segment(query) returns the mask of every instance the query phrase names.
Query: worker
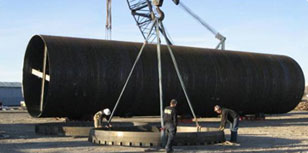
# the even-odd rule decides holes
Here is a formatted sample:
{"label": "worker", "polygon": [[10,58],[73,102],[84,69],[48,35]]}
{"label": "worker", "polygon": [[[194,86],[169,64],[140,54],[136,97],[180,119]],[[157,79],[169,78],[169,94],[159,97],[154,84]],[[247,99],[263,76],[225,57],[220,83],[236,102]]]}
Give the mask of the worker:
{"label": "worker", "polygon": [[221,114],[221,123],[219,129],[220,130],[224,130],[227,121],[228,123],[229,121],[230,125],[231,135],[230,142],[232,143],[236,143],[237,141],[237,134],[239,122],[239,117],[238,113],[237,113],[233,110],[226,108],[222,108],[218,105],[217,104],[214,108],[214,110],[217,114]]}
{"label": "worker", "polygon": [[163,119],[164,125],[164,129],[166,133],[166,138],[167,142],[165,148],[167,153],[172,152],[174,152],[173,151],[172,147],[174,138],[176,134],[177,128],[177,114],[176,109],[177,101],[174,99],[173,98],[170,102],[170,106],[167,106],[164,110]]}
{"label": "worker", "polygon": [[[110,109],[106,108],[106,109],[98,111],[94,116],[93,118],[94,122],[94,127],[97,128],[101,128],[103,127],[102,124],[104,118],[105,118],[107,122],[109,119],[109,117],[111,113]],[[111,124],[106,123],[109,124],[104,127],[109,128],[111,127]]]}

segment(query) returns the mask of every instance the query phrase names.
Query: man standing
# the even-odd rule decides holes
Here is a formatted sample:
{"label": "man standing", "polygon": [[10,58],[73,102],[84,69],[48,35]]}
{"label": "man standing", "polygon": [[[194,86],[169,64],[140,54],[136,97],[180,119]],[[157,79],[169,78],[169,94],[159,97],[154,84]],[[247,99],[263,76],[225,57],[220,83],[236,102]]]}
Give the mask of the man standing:
{"label": "man standing", "polygon": [[235,143],[237,142],[237,134],[239,122],[239,115],[233,110],[226,108],[222,108],[218,105],[217,104],[214,108],[214,110],[217,114],[221,114],[221,123],[219,129],[220,130],[224,130],[227,121],[228,122],[230,123],[231,137],[230,142]]}
{"label": "man standing", "polygon": [[[102,128],[102,122],[104,118],[108,121],[109,120],[109,116],[111,113],[110,109],[106,108],[106,109],[99,111],[95,114],[93,118],[94,122],[94,127],[97,128]],[[106,125],[106,129],[107,128],[111,127],[111,124],[107,124],[109,125]]]}
{"label": "man standing", "polygon": [[177,101],[174,99],[173,98],[170,102],[170,106],[167,106],[164,110],[163,119],[165,128],[164,126],[164,128],[166,132],[167,138],[167,142],[165,148],[167,153],[171,152],[173,151],[172,147],[175,134],[176,136],[177,126],[177,113],[175,108],[177,104]]}

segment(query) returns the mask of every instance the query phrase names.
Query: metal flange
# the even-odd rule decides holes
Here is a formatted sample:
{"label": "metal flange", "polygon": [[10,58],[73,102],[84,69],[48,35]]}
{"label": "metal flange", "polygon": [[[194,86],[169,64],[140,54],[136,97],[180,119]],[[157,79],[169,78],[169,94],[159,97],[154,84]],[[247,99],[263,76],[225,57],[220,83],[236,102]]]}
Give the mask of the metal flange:
{"label": "metal flange", "polygon": [[[131,146],[144,147],[158,147],[162,146],[162,144],[159,129],[153,126],[137,126],[133,127],[125,127],[109,129],[94,129],[90,130],[90,132],[88,140],[93,143],[103,145]],[[177,133],[174,142],[174,146],[200,145],[204,145],[217,143],[225,141],[224,131],[218,131],[213,128],[203,128],[199,133],[195,127],[178,127]]]}

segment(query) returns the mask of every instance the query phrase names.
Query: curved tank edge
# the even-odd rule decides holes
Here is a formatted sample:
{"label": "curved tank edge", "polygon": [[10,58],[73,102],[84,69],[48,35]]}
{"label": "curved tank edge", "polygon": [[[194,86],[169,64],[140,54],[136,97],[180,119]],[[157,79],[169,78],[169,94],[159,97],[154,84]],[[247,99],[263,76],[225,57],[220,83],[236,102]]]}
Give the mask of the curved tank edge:
{"label": "curved tank edge", "polygon": [[[24,56],[24,58],[25,59],[27,55],[28,53],[29,55],[29,48],[30,42],[34,40],[36,38],[40,38],[44,44],[47,48],[47,44],[45,38],[43,38],[47,35],[40,34],[36,34],[34,35],[29,39],[26,49]],[[33,111],[27,107],[26,107],[28,112],[32,117],[39,118],[44,117],[42,112]],[[22,74],[22,92],[26,106],[27,106],[27,103],[30,103],[26,100],[26,96],[24,94],[24,80],[25,82],[24,74]],[[22,71],[24,71],[25,65],[25,60],[24,60],[23,65]],[[47,49],[47,55],[48,53],[48,48]]]}

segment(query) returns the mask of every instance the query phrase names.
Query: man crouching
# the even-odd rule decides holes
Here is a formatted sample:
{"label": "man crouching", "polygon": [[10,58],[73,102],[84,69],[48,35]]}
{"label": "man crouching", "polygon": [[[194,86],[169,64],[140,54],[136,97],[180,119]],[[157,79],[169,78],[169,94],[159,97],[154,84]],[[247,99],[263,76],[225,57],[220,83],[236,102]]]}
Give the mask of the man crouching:
{"label": "man crouching", "polygon": [[[94,127],[97,128],[101,128],[103,127],[102,124],[104,117],[108,123],[109,117],[111,113],[110,109],[106,108],[106,109],[99,111],[95,114],[93,118],[94,122]],[[111,124],[106,123],[109,124],[104,127],[109,128],[111,127]]]}
{"label": "man crouching", "polygon": [[228,123],[229,121],[230,125],[231,137],[230,142],[235,143],[237,142],[237,134],[239,122],[239,117],[238,113],[237,113],[233,110],[226,108],[222,108],[218,105],[217,104],[214,108],[214,110],[217,114],[221,114],[221,123],[219,129],[220,130],[224,130],[227,121]]}

